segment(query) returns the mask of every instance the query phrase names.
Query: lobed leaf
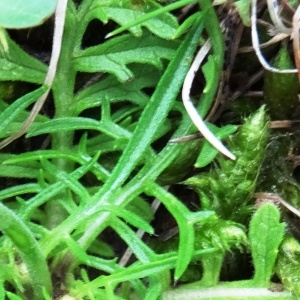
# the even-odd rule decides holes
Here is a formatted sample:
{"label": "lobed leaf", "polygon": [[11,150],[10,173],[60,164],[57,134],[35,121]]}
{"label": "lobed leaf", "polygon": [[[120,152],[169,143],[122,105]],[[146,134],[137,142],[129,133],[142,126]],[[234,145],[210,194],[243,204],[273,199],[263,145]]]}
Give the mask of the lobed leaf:
{"label": "lobed leaf", "polygon": [[[58,181],[51,185],[50,185],[42,190],[41,192],[37,194],[33,197],[26,201],[26,205],[23,211],[20,212],[20,215],[24,218],[28,218],[34,209],[45,203],[50,199],[59,193],[64,189],[65,189],[65,184],[62,182]],[[85,162],[85,164],[78,168],[70,174],[68,175],[71,176],[74,180],[78,180],[80,178],[94,166],[99,157],[99,154],[94,157],[89,159]]]}
{"label": "lobed leaf", "polygon": [[141,262],[146,263],[150,262],[153,258],[155,254],[140,238],[127,224],[118,218],[114,216],[110,216],[112,221],[110,225],[126,243],[134,254]]}
{"label": "lobed leaf", "polygon": [[41,62],[28,54],[23,50],[13,41],[7,36],[8,48],[8,52],[0,52],[0,80],[16,80],[29,82],[34,83],[42,84],[44,81],[47,69],[46,65]]}
{"label": "lobed leaf", "polygon": [[[86,164],[86,163],[92,159],[89,155],[80,153],[76,153],[69,151],[47,150],[40,151],[36,151],[24,153],[20,154],[16,156],[7,158],[2,164],[11,164],[29,162],[32,164],[32,161],[36,161],[41,159],[42,156],[45,159],[51,159],[55,158],[57,159],[61,158],[70,160],[78,163],[82,165]],[[94,163],[92,170],[98,180],[102,180],[105,181],[109,175],[109,172],[102,167],[98,163]]]}
{"label": "lobed leaf", "polygon": [[[119,0],[111,0],[107,1],[95,0],[89,10],[88,15],[85,19],[90,20],[97,18],[106,24],[109,20],[113,20],[121,25],[125,25],[145,16],[150,13],[162,7],[156,2],[151,0],[147,0],[147,2],[140,0],[135,1],[125,0],[117,1]],[[178,26],[177,19],[169,13],[163,13],[165,14],[158,15],[139,24],[129,27],[130,32],[136,36],[142,36],[142,26],[146,27],[149,31],[158,36],[165,39],[171,39]]]}
{"label": "lobed leaf", "polygon": [[69,174],[68,173],[56,168],[56,166],[55,166],[49,162],[43,157],[42,157],[41,161],[41,165],[45,171],[46,175],[51,174],[55,179],[55,181],[62,182],[65,186],[66,187],[76,195],[78,196],[80,204],[84,204],[89,200],[90,196],[90,195],[85,187],[76,179],[75,179]]}
{"label": "lobed leaf", "polygon": [[[109,276],[101,276],[92,281],[91,284],[96,287],[104,286],[108,283],[116,284],[120,282],[124,282],[130,280],[147,277],[153,275],[151,274],[159,273],[166,270],[174,268],[178,257],[175,252],[161,255],[157,255],[153,261],[148,263],[136,263],[123,270]],[[197,257],[201,257],[206,254],[210,254],[216,251],[214,250],[216,249],[211,248],[203,250],[197,250]]]}
{"label": "lobed leaf", "polygon": [[89,48],[78,53],[74,59],[74,66],[77,71],[86,72],[107,72],[115,75],[120,82],[124,82],[134,79],[134,74],[127,66],[128,64],[133,63],[149,64],[161,69],[163,65],[162,63],[162,59],[171,60],[174,55],[175,50],[178,45],[176,42],[166,41],[148,33],[141,38],[137,38],[130,35],[124,35],[110,40],[100,45]]}
{"label": "lobed leaf", "polygon": [[[58,232],[66,234],[87,221],[89,215],[94,214],[99,210],[104,203],[114,203],[118,201],[119,205],[124,202],[128,203],[131,195],[136,193],[137,188],[139,195],[142,190],[141,183],[135,185],[125,198],[121,195],[116,198],[115,190],[119,188],[126,180],[133,170],[139,163],[154,138],[158,128],[165,120],[175,100],[187,71],[194,52],[198,44],[198,39],[203,27],[200,19],[192,28],[185,38],[184,42],[180,46],[177,50],[175,56],[168,66],[167,70],[162,77],[151,99],[145,108],[133,135],[126,147],[111,175],[100,190],[96,192],[91,202],[86,205],[83,209],[72,215],[64,222],[51,232],[51,236],[57,237]],[[98,224],[101,225],[108,215],[108,213],[98,215],[97,221],[89,229],[82,238],[85,244],[89,244],[100,231]],[[182,242],[182,246],[180,253],[183,263],[176,276],[180,275],[189,261],[191,256],[192,250],[189,249],[187,256],[185,250],[190,246]],[[146,177],[151,178],[157,176],[162,171],[161,167],[166,168],[166,162],[171,163],[164,155],[155,167],[156,171],[152,170]],[[45,246],[47,254],[60,242],[59,239],[44,239],[42,242]],[[184,128],[192,126],[186,117],[184,124]],[[170,147],[166,153],[168,154],[173,147]],[[140,182],[142,177],[138,177]],[[187,238],[190,239],[190,233]],[[189,225],[191,229],[193,225]]]}
{"label": "lobed leaf", "polygon": [[11,125],[12,121],[21,113],[31,104],[36,101],[44,94],[47,89],[47,87],[46,86],[42,86],[36,90],[23,96],[7,107],[0,115],[0,132],[5,131],[7,127]]}
{"label": "lobed leaf", "polygon": [[108,76],[100,81],[80,91],[74,98],[74,100],[70,107],[76,115],[86,109],[93,107],[98,107],[103,104],[104,101],[109,101],[109,103],[113,103],[126,100],[142,108],[148,102],[149,96],[142,90],[145,88],[154,87],[157,83],[161,74],[158,70],[153,68],[150,66],[132,65],[131,70],[133,74],[133,80],[127,82],[121,83],[112,75]]}
{"label": "lobed leaf", "polygon": [[37,126],[33,125],[28,132],[27,137],[37,136],[37,135],[56,132],[67,131],[81,130],[86,129],[98,131],[105,133],[109,135],[113,135],[114,137],[126,139],[132,135],[130,133],[121,127],[118,126],[113,123],[104,122],[100,122],[90,118],[74,117],[66,117],[64,118],[57,118],[43,123]]}
{"label": "lobed leaf", "polygon": [[128,210],[121,207],[110,205],[103,205],[102,208],[105,211],[109,211],[116,215],[116,216],[120,217],[129,224],[150,234],[154,233],[153,227],[149,225],[149,223],[141,218],[140,216]]}

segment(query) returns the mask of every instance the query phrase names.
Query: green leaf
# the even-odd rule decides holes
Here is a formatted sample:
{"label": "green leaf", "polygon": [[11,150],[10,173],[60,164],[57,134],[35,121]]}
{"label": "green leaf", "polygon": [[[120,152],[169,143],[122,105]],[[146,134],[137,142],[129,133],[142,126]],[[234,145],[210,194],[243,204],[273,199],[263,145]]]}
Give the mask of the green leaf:
{"label": "green leaf", "polygon": [[157,2],[150,0],[145,1],[141,0],[136,0],[132,1],[128,0],[111,0],[107,1],[95,0],[88,12],[87,20],[97,18],[106,24],[110,18],[121,25],[131,24],[129,30],[136,36],[142,36],[142,26],[146,27],[149,31],[162,38],[167,39],[171,39],[178,26],[177,19],[170,14],[166,13],[159,15],[157,15],[143,22],[135,23],[136,20],[146,16],[150,13],[153,12],[162,7]]}
{"label": "green leaf", "polygon": [[[272,119],[278,119],[282,120],[291,119],[298,116],[299,112],[299,102],[298,98],[299,84],[298,75],[295,73],[286,74],[288,73],[279,73],[267,71],[265,75],[263,91],[264,91],[264,99]],[[291,58],[288,50],[286,46],[283,46],[277,54],[273,63],[275,68],[276,67],[279,69],[290,69],[294,68],[294,64]]]}
{"label": "green leaf", "polygon": [[[88,154],[84,153],[75,153],[70,151],[52,150],[43,150],[41,151],[36,151],[23,153],[7,159],[3,164],[12,164],[29,161],[31,165],[33,160],[40,160],[42,156],[45,159],[61,158],[70,160],[78,163],[82,166],[92,159]],[[105,181],[109,175],[109,172],[97,163],[94,163],[92,170],[96,177],[100,180]]]}
{"label": "green leaf", "polygon": [[201,12],[196,12],[198,13],[195,13],[190,16],[185,20],[184,21],[176,31],[173,37],[173,39],[175,39],[177,38],[187,31],[192,26],[199,16],[201,16]]}
{"label": "green leaf", "polygon": [[57,0],[38,0],[40,1],[32,0],[26,0],[25,4],[23,0],[17,0],[13,1],[7,0],[1,0],[0,5],[0,26],[7,28],[23,28],[35,26],[40,24],[54,12],[56,6]]}
{"label": "green leaf", "polygon": [[11,126],[12,121],[18,116],[18,114],[22,113],[24,109],[28,107],[29,105],[38,100],[38,98],[42,96],[48,88],[45,86],[43,86],[38,89],[30,93],[29,93],[22,97],[17,100],[5,109],[0,115],[0,132],[5,131],[8,126]]}
{"label": "green leaf", "polygon": [[21,178],[37,178],[39,174],[39,170],[38,169],[33,167],[19,166],[9,166],[1,165],[0,168],[0,177],[4,177]]}
{"label": "green leaf", "polygon": [[8,45],[8,52],[0,51],[0,80],[11,80],[15,81],[16,80],[42,84],[44,81],[47,70],[46,65],[41,62],[28,54],[22,49],[12,40],[6,34],[6,38]]}
{"label": "green leaf", "polygon": [[[14,132],[18,129],[19,129],[21,125],[24,121],[29,116],[30,112],[29,110],[23,110],[16,116],[14,120],[5,130],[5,132]],[[0,112],[4,112],[10,105],[0,100]],[[49,120],[46,116],[42,115],[38,115],[35,122],[37,123],[42,122]],[[5,135],[4,131],[0,133],[1,136],[5,136]],[[26,95],[22,94],[21,97],[23,97]],[[17,99],[14,99],[14,101],[17,101]]]}
{"label": "green leaf", "polygon": [[26,184],[22,184],[3,189],[0,192],[0,200],[1,200],[13,197],[24,194],[31,193],[37,193],[41,191],[41,187],[39,184],[33,183],[30,183]]}
{"label": "green leaf", "polygon": [[22,298],[10,292],[8,292],[6,293],[9,300],[22,300]]}
{"label": "green leaf", "polygon": [[70,174],[59,169],[55,166],[49,162],[42,156],[41,163],[41,165],[45,171],[45,174],[49,174],[57,180],[55,181],[61,182],[67,187],[76,195],[78,196],[79,203],[83,205],[84,204],[90,199],[90,195],[87,190],[78,180],[73,178]]}
{"label": "green leaf", "polygon": [[240,16],[244,25],[246,26],[250,26],[251,24],[250,17],[250,13],[251,1],[249,0],[239,0],[234,3],[234,4],[236,8],[237,9]]}
{"label": "green leaf", "polygon": [[18,250],[21,258],[26,265],[30,276],[32,281],[32,287],[34,290],[34,299],[42,299],[42,287],[45,287],[50,294],[52,291],[52,287],[50,275],[47,264],[45,258],[42,253],[41,249],[34,237],[33,234],[21,219],[12,211],[0,203],[0,229],[4,234],[10,238],[14,245]]}
{"label": "green leaf", "polygon": [[157,83],[161,75],[160,71],[149,66],[134,65],[130,67],[133,74],[133,80],[127,82],[121,83],[112,75],[108,76],[100,81],[84,89],[75,96],[70,108],[76,115],[82,112],[83,110],[94,107],[99,107],[105,101],[109,101],[109,104],[122,101],[129,101],[134,105],[143,108],[149,100],[149,96],[143,91],[143,89],[156,86]]}
{"label": "green leaf", "polygon": [[299,242],[295,239],[291,237],[286,237],[283,241],[280,247],[280,251],[278,255],[278,259],[276,265],[276,273],[279,277],[286,288],[292,292],[299,300],[300,296],[300,284],[299,280],[300,276],[300,246]]}
{"label": "green leaf", "polygon": [[[137,263],[130,266],[123,270],[109,276],[100,276],[90,283],[95,287],[99,287],[107,285],[108,283],[113,284],[120,282],[124,282],[130,280],[147,277],[153,275],[151,274],[159,273],[166,270],[174,268],[178,257],[176,253],[167,253],[169,254],[157,255],[153,261],[148,263]],[[200,257],[207,254],[209,255],[215,251],[215,249],[209,248],[210,249],[198,250],[197,252],[197,256]]]}
{"label": "green leaf", "polygon": [[149,223],[153,220],[153,211],[150,205],[146,200],[141,197],[136,197],[136,199],[128,204],[127,206],[126,204],[126,209],[139,216]]}
{"label": "green leaf", "polygon": [[128,210],[118,206],[108,205],[103,205],[101,209],[109,211],[113,213],[117,216],[122,218],[127,223],[150,234],[154,234],[154,230],[152,226],[151,226],[139,216],[138,215],[133,213]]}
{"label": "green leaf", "polygon": [[194,52],[197,45],[199,35],[202,30],[202,24],[201,19],[199,19],[187,36],[184,41],[177,50],[175,56],[170,63],[166,71],[161,78],[157,87],[141,116],[132,137],[126,147],[108,182],[104,186],[105,190],[111,190],[112,186],[118,186],[127,179],[127,177],[138,163],[148,146],[152,141],[159,127],[165,122],[167,114],[171,108],[178,93],[188,68],[188,62]]}
{"label": "green leaf", "polygon": [[175,280],[178,280],[182,275],[186,269],[192,258],[194,250],[194,223],[197,219],[201,219],[201,221],[211,216],[212,212],[204,213],[198,213],[194,215],[174,196],[167,191],[161,187],[154,183],[147,182],[147,186],[146,193],[151,190],[151,194],[158,198],[164,205],[172,215],[175,219],[178,225],[179,229],[179,239],[178,256],[178,260],[176,263],[175,276]]}
{"label": "green leaf", "polygon": [[[63,190],[65,189],[65,183],[59,181],[43,189],[42,190],[42,191],[26,201],[26,206],[23,211],[20,212],[20,215],[22,215],[22,217],[27,218],[34,209],[45,203]],[[95,157],[88,159],[83,166],[81,166],[74,171],[70,174],[69,174],[74,180],[78,180],[80,178],[90,170],[95,164],[99,157],[99,152]]]}
{"label": "green leaf", "polygon": [[[120,159],[108,179],[99,191],[96,192],[92,200],[84,208],[84,214],[80,211],[70,216],[66,222],[52,230],[51,235],[57,237],[57,232],[66,234],[71,232],[79,224],[86,222],[88,215],[93,213],[101,208],[101,205],[106,202],[111,203],[115,200],[115,189],[120,187],[127,180],[131,173],[141,160],[155,137],[159,127],[165,122],[166,118],[174,103],[188,69],[195,50],[198,44],[198,39],[203,27],[200,18],[187,34],[183,42],[177,50],[176,54],[168,66],[166,71],[160,80],[158,85],[150,100],[144,110],[139,120],[132,137],[127,144]],[[161,166],[165,167],[166,156],[155,167],[147,177],[158,176],[161,171]],[[51,251],[56,244],[60,242],[59,239],[47,240],[46,252]],[[92,238],[94,234],[98,235],[98,228],[94,228],[86,234]],[[186,117],[184,125],[190,128],[190,122]],[[183,250],[180,255],[185,256]]]}
{"label": "green leaf", "polygon": [[119,81],[124,82],[134,79],[134,74],[127,66],[128,64],[133,63],[150,64],[160,69],[163,67],[162,60],[163,59],[171,60],[174,55],[175,50],[178,46],[177,42],[166,41],[148,33],[141,38],[137,38],[130,35],[124,35],[110,40],[98,46],[91,47],[78,53],[75,58],[74,65],[77,71],[86,72],[107,72],[115,75]]}
{"label": "green leaf", "polygon": [[141,262],[145,263],[149,263],[154,258],[155,254],[140,238],[127,224],[118,218],[112,215],[110,225],[127,244],[128,246],[135,255]]}
{"label": "green leaf", "polygon": [[284,223],[280,223],[280,213],[277,207],[271,203],[264,203],[255,213],[250,223],[249,238],[254,267],[255,269],[254,281],[257,283],[257,287],[268,287],[270,283],[270,279],[273,273],[273,268],[278,252],[278,248],[283,239],[284,230],[285,226]]}
{"label": "green leaf", "polygon": [[212,55],[209,55],[208,58],[207,62],[203,65],[202,69],[205,79],[206,83],[203,93],[208,93],[214,86],[214,84],[218,75],[216,68],[215,60],[214,59]]}
{"label": "green leaf", "polygon": [[100,261],[101,259],[100,257],[115,257],[115,254],[113,248],[112,250],[112,246],[104,242],[99,239],[96,239],[91,245],[88,249],[88,253],[93,254],[97,256]]}
{"label": "green leaf", "polygon": [[64,118],[59,118],[48,121],[38,125],[33,125],[29,130],[27,136],[28,137],[36,136],[41,134],[57,132],[66,131],[70,131],[87,129],[92,130],[99,131],[115,137],[122,138],[128,138],[132,135],[129,132],[118,126],[112,123],[104,122],[100,122],[90,118],[74,117],[66,117]]}

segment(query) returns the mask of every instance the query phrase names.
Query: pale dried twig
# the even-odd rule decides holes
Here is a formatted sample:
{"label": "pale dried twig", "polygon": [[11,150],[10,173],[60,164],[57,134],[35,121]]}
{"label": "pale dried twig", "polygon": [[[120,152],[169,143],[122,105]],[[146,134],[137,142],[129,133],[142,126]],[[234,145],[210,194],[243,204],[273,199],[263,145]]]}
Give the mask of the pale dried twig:
{"label": "pale dried twig", "polygon": [[277,0],[267,0],[268,10],[268,11],[273,22],[275,26],[279,31],[288,35],[290,35],[292,30],[284,25],[280,16],[280,9]]}
{"label": "pale dried twig", "polygon": [[[288,37],[288,35],[284,33],[278,33],[265,43],[259,44],[259,48],[262,49],[279,42]],[[246,46],[238,49],[238,53],[244,53],[251,52],[255,49],[254,48],[253,46]]]}
{"label": "pale dried twig", "polygon": [[[272,67],[265,59],[262,54],[260,48],[257,27],[256,22],[257,24],[257,0],[252,0],[251,19],[251,31],[252,41],[253,47],[258,58],[263,67],[267,70],[272,72],[281,73],[296,73],[299,71],[296,69],[286,69],[282,70],[277,68]],[[274,0],[267,0],[268,2],[268,6],[270,14],[271,15],[277,20],[278,12],[278,3]],[[276,24],[281,28],[276,28],[282,30],[281,26],[279,26],[277,22]],[[277,11],[273,13],[273,9]],[[273,3],[273,6],[270,4]],[[287,32],[282,31],[285,33]],[[291,31],[288,32],[291,33]]]}
{"label": "pale dried twig", "polygon": [[183,103],[191,119],[200,132],[206,139],[210,143],[220,152],[234,161],[236,159],[235,155],[231,153],[213,133],[209,130],[204,121],[193,104],[190,97],[190,92],[191,88],[195,75],[201,64],[204,59],[208,53],[211,47],[210,40],[207,40],[205,44],[201,47],[194,60],[187,74],[183,85],[182,92],[182,97]]}
{"label": "pale dried twig", "polygon": [[300,217],[300,213],[299,209],[296,208],[284,200],[279,196],[277,194],[264,192],[259,192],[261,193],[256,193],[255,196],[257,197],[257,201],[260,204],[267,202],[272,202],[276,204],[280,204],[287,208],[287,209],[293,213],[297,216]]}

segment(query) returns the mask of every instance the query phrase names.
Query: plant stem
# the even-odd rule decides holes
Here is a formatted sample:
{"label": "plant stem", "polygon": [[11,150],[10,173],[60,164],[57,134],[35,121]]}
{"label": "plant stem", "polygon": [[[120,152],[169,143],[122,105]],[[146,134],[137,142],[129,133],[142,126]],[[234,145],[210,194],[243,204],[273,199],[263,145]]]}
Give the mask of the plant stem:
{"label": "plant stem", "polygon": [[[55,109],[55,114],[54,118],[60,118],[73,116],[72,112],[69,108],[74,96],[74,89],[76,72],[73,68],[73,64],[69,61],[72,57],[75,46],[76,34],[76,17],[76,12],[73,2],[69,1],[66,15],[62,47],[55,80],[53,88],[53,93]],[[46,217],[45,226],[50,229],[54,228],[64,220],[67,215],[64,209],[58,201],[54,198],[48,202],[45,208]],[[52,149],[63,151],[70,149],[73,145],[74,131],[63,131],[61,132],[52,133]],[[69,173],[73,171],[74,167],[74,163],[67,159],[59,158],[54,160],[54,164],[60,169]],[[57,197],[63,197],[63,193],[62,195],[57,195]]]}
{"label": "plant stem", "polygon": [[[68,9],[66,15],[64,34],[60,58],[57,69],[56,77],[53,92],[55,108],[55,114],[54,118],[73,117],[73,113],[69,108],[74,96],[74,89],[76,72],[70,59],[72,59],[73,53],[75,47],[76,33],[76,17],[75,19],[76,13],[75,8],[71,1],[69,1]],[[64,151],[70,149],[73,144],[74,131],[63,131],[61,132],[52,133],[52,149]],[[66,159],[61,158],[56,160],[56,165],[61,169],[68,172],[73,171],[73,163]]]}
{"label": "plant stem", "polygon": [[203,276],[200,284],[203,286],[217,286],[219,279],[220,272],[224,256],[222,253],[216,253],[209,256],[205,256],[201,261],[203,266]]}

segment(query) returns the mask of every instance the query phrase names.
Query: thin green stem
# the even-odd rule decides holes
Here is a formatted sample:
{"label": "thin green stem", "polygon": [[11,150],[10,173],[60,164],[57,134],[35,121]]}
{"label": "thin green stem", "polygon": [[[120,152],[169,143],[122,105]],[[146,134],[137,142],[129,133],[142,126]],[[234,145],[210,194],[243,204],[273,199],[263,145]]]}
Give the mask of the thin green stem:
{"label": "thin green stem", "polygon": [[[74,89],[76,72],[73,68],[73,63],[69,60],[72,59],[76,38],[76,18],[76,10],[72,1],[69,1],[66,15],[62,47],[55,80],[53,88],[53,92],[55,108],[55,114],[54,118],[73,117],[73,112],[69,108],[72,102],[74,95]],[[55,198],[47,202],[45,209],[46,216],[44,225],[48,228],[51,229],[55,227],[63,221],[67,216],[66,212],[59,202]],[[56,132],[52,134],[52,150],[66,151],[72,148],[73,144],[74,131],[62,131],[60,132]],[[74,163],[67,159],[59,158],[54,160],[54,162],[58,168],[67,172],[72,172],[74,168]]]}
{"label": "thin green stem", "polygon": [[[73,113],[69,108],[74,96],[74,89],[76,72],[73,67],[72,61],[70,61],[72,58],[75,45],[76,35],[76,17],[76,11],[73,3],[69,1],[68,9],[66,15],[64,34],[60,58],[57,69],[55,84],[53,90],[55,109],[55,114],[54,118],[73,117]],[[61,151],[68,150],[73,146],[73,139],[74,131],[64,131],[60,132],[52,133],[52,149],[63,150]],[[66,159],[58,159],[56,163],[59,168],[66,171],[73,171],[73,163]]]}

